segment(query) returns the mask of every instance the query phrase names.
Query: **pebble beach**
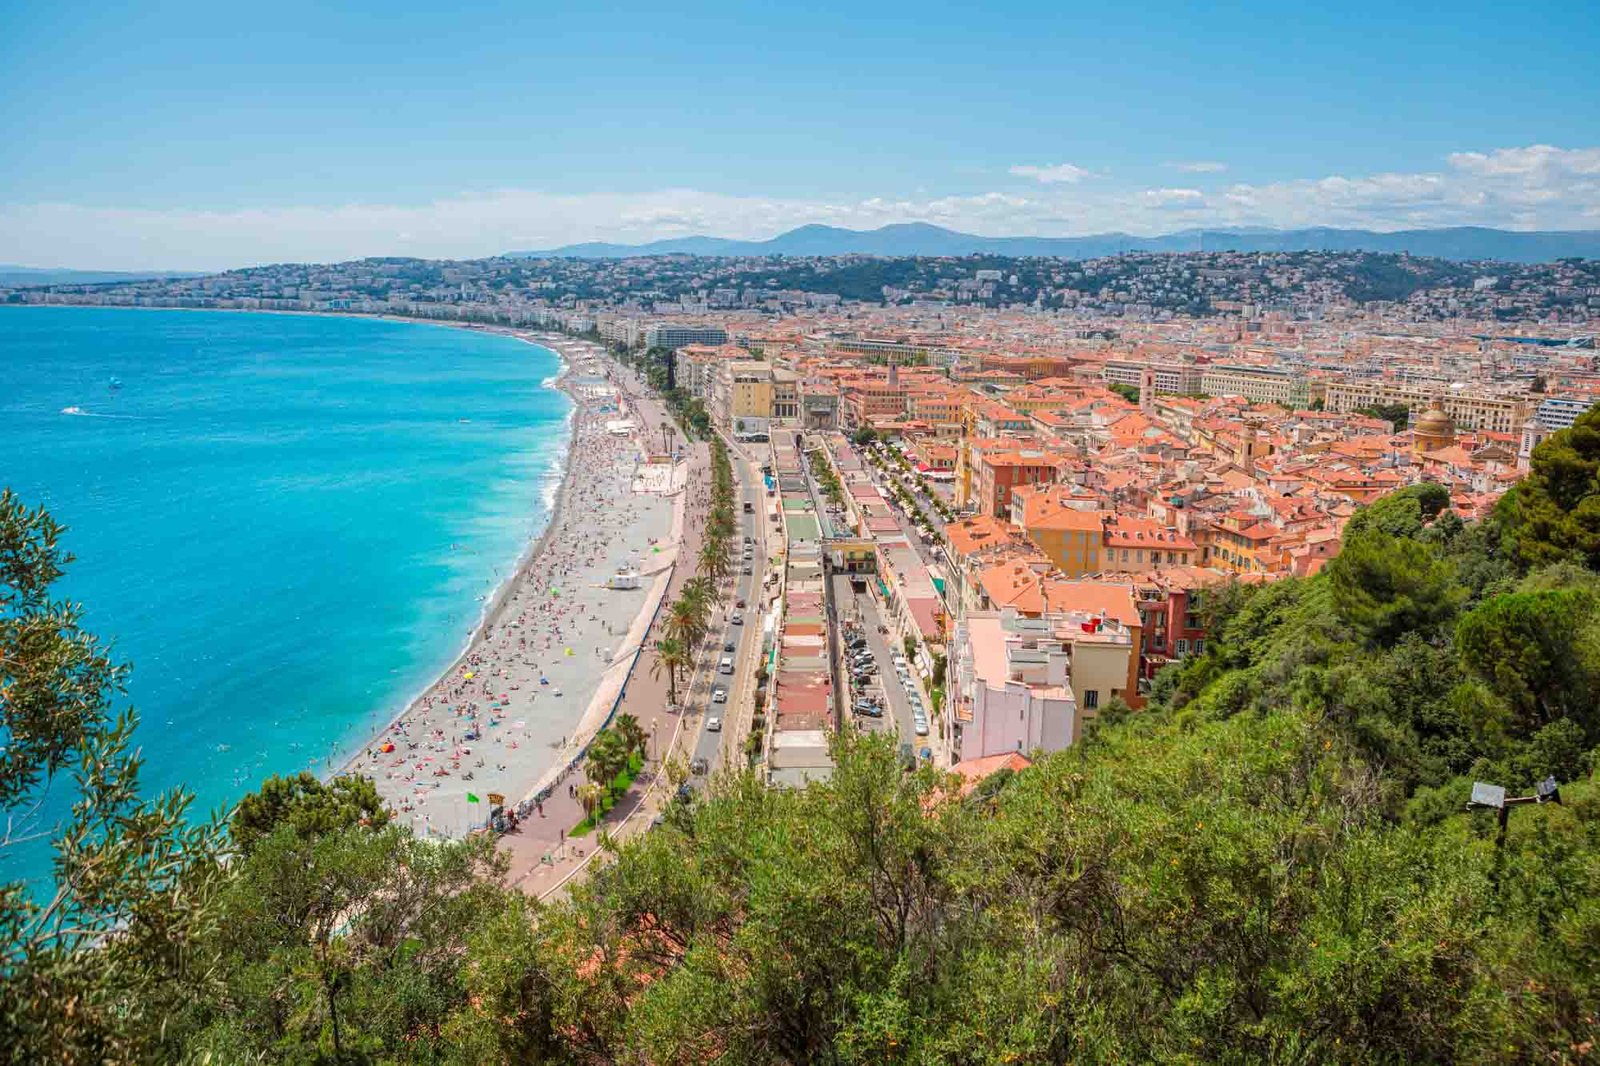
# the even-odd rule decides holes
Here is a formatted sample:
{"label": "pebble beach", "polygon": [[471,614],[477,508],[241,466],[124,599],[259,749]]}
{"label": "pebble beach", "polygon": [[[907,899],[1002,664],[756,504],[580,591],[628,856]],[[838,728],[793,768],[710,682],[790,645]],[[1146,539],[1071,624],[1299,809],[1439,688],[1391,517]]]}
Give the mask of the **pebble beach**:
{"label": "pebble beach", "polygon": [[[574,402],[568,463],[550,521],[511,579],[498,591],[461,657],[399,715],[349,759],[342,771],[368,775],[400,822],[425,835],[461,836],[487,822],[492,792],[516,807],[553,782],[602,722],[622,685],[667,581],[679,537],[681,488],[673,466],[648,460],[650,426],[604,376],[605,365],[586,344],[538,338],[535,342],[559,350],[566,365],[556,383]],[[620,574],[638,575],[637,582],[612,580]]]}

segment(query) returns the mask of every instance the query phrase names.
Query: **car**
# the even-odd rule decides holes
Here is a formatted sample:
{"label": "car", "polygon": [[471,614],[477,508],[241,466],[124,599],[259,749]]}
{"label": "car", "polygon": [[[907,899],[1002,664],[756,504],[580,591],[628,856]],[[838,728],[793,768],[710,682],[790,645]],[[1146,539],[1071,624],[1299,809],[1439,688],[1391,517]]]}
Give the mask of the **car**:
{"label": "car", "polygon": [[722,728],[722,721],[720,717],[716,716],[712,716],[706,720],[705,727],[708,732],[720,732]]}
{"label": "car", "polygon": [[708,769],[707,761],[703,758],[697,757],[690,762],[690,770],[693,775],[704,775]]}
{"label": "car", "polygon": [[739,609],[743,609],[747,606],[745,600],[741,598],[736,600],[735,606]]}
{"label": "car", "polygon": [[925,720],[914,722],[914,731],[917,736],[927,736],[929,732],[928,724]]}
{"label": "car", "polygon": [[744,535],[744,544],[748,545],[753,543],[753,537],[749,535]]}
{"label": "car", "polygon": [[728,692],[724,686],[718,685],[713,688],[712,695],[712,703],[722,704],[727,702]]}
{"label": "car", "polygon": [[736,650],[736,642],[729,640],[724,642],[723,650],[726,652],[732,652]]}
{"label": "car", "polygon": [[730,616],[730,623],[734,625],[743,625],[743,615],[736,612]]}
{"label": "car", "polygon": [[752,574],[752,567],[748,565],[742,567],[742,574],[747,576]]}

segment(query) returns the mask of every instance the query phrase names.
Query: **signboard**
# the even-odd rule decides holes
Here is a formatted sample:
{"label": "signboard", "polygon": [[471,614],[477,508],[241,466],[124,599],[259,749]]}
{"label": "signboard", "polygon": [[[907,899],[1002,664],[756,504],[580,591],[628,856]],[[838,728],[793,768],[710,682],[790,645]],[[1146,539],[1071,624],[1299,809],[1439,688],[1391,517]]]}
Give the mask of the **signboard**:
{"label": "signboard", "polygon": [[1474,782],[1471,792],[1471,802],[1476,805],[1497,808],[1504,808],[1506,792],[1505,787],[1479,782]]}

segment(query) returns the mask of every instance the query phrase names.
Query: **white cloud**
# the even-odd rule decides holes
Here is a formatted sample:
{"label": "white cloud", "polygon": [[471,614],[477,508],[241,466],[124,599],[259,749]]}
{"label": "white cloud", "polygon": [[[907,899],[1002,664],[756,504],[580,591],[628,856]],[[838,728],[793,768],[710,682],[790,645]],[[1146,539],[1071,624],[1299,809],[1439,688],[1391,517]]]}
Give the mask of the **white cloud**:
{"label": "white cloud", "polygon": [[1061,163],[1047,166],[1027,165],[1014,165],[1008,170],[1012,175],[1029,178],[1044,184],[1067,183],[1076,183],[1089,176],[1091,171],[1069,163]]}
{"label": "white cloud", "polygon": [[1114,231],[1153,234],[1194,226],[1253,225],[1287,227],[1320,225],[1388,229],[1474,224],[1520,229],[1594,228],[1600,225],[1600,149],[1533,146],[1451,154],[1437,171],[1324,176],[1272,183],[1233,182],[1219,189],[1120,187],[1106,180],[1078,181],[1086,172],[1069,164],[1017,170],[1059,173],[1024,195],[1000,191],[938,196],[876,196],[840,201],[729,195],[687,189],[569,194],[513,189],[443,198],[429,203],[264,207],[226,211],[139,209],[57,203],[0,205],[0,261],[43,267],[213,269],[276,261],[334,261],[378,254],[462,258],[594,240],[633,243],[693,233],[760,239],[807,222],[866,229],[893,222],[927,221],[978,234],[1069,235]]}
{"label": "white cloud", "polygon": [[1218,173],[1225,172],[1228,168],[1227,164],[1215,161],[1191,161],[1187,162],[1168,162],[1163,165],[1167,167],[1188,173]]}
{"label": "white cloud", "polygon": [[1192,204],[1202,202],[1206,195],[1199,190],[1191,188],[1155,188],[1145,190],[1143,194],[1144,198],[1153,203],[1162,205],[1181,204]]}
{"label": "white cloud", "polygon": [[1563,149],[1547,145],[1534,145],[1520,148],[1501,148],[1488,153],[1464,152],[1451,154],[1446,161],[1454,168],[1472,174],[1498,177],[1536,177],[1542,180],[1561,175],[1600,176],[1600,148]]}

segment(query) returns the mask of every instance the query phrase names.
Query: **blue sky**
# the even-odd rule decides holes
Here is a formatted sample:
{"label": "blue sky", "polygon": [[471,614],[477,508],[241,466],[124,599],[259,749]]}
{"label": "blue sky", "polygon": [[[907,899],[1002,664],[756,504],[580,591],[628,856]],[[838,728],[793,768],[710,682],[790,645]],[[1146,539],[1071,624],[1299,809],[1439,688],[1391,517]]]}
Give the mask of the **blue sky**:
{"label": "blue sky", "polygon": [[324,259],[369,254],[475,255],[590,238],[637,240],[695,232],[760,237],[808,220],[860,226],[917,218],[985,233],[1158,232],[1193,225],[1365,225],[1384,228],[1476,222],[1520,228],[1600,228],[1600,4],[1293,4],[750,4],[363,4],[0,4],[0,261],[92,267],[211,267],[286,258]]}

